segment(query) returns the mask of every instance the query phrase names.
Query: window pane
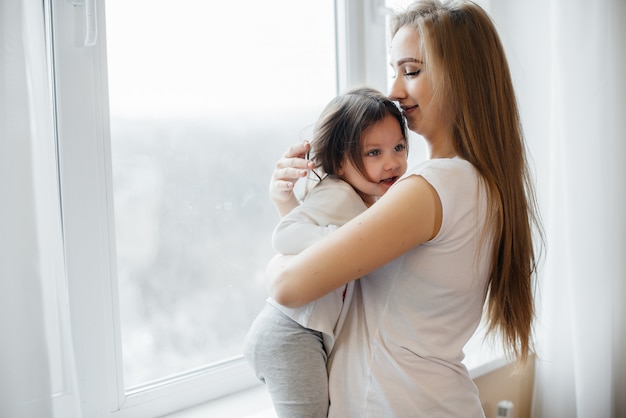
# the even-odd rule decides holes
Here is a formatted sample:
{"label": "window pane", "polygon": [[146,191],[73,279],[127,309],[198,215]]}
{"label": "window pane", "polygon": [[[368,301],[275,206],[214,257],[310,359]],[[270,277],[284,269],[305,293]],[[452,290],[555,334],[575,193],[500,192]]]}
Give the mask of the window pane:
{"label": "window pane", "polygon": [[287,146],[302,137],[306,127],[314,123],[324,105],[336,94],[334,10],[333,0],[212,1],[110,0],[106,4],[108,65],[117,257],[125,381],[128,388],[239,356],[245,332],[267,297],[262,278],[265,265],[273,253],[269,237],[278,218],[267,196],[267,185],[276,159]]}

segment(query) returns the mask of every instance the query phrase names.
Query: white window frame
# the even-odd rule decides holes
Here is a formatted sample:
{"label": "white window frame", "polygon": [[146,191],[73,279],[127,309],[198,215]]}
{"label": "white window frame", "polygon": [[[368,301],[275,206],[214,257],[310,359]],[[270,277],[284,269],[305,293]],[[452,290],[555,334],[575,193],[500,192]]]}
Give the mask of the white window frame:
{"label": "white window frame", "polygon": [[[59,169],[69,300],[83,415],[90,417],[147,417],[160,416],[239,391],[259,384],[241,358],[233,359],[213,368],[199,369],[174,380],[164,380],[126,394],[123,381],[121,334],[116,272],[114,214],[112,196],[112,179],[108,100],[104,0],[46,0],[47,9],[51,10],[53,34],[53,70],[59,151]],[[386,84],[384,0],[336,0],[338,91],[366,83],[385,92]]]}

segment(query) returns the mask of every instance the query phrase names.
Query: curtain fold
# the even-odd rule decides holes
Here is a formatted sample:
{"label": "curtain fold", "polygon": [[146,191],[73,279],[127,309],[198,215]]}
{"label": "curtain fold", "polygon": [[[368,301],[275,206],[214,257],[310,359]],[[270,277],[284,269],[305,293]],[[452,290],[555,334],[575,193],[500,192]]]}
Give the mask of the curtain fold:
{"label": "curtain fold", "polygon": [[0,2],[0,193],[2,200],[0,207],[0,327],[3,342],[0,346],[0,416],[20,418],[42,417],[71,418],[80,416],[78,388],[71,338],[67,288],[65,280],[62,233],[51,93],[47,61],[44,16],[44,2],[33,0]]}
{"label": "curtain fold", "polygon": [[546,246],[538,284],[537,353],[532,415],[537,418],[626,417],[626,369],[624,357],[626,350],[626,321],[624,303],[626,288],[626,168],[623,161],[626,156],[626,35],[624,27],[626,4],[623,0],[526,0],[503,2],[489,1],[488,8],[503,38],[517,90],[521,114],[538,187],[538,194],[546,235]]}
{"label": "curtain fold", "polygon": [[[539,5],[530,3],[525,6],[548,12],[547,29],[538,29],[545,37],[545,43],[526,46],[524,65],[528,71],[546,72],[548,89],[534,90],[525,106],[539,106],[545,114],[527,122],[548,128],[542,138],[549,142],[537,146],[547,157],[539,160],[538,179],[544,189],[541,203],[547,237],[546,255],[540,278],[537,332],[538,351],[533,412],[534,417],[625,417],[624,400],[624,344],[623,331],[626,326],[623,309],[625,266],[626,171],[624,167],[624,105],[626,97],[623,80],[625,39],[622,27],[626,17],[621,0],[583,1],[553,0]],[[519,31],[515,36],[523,39],[525,35]],[[537,50],[544,59],[536,60]]]}

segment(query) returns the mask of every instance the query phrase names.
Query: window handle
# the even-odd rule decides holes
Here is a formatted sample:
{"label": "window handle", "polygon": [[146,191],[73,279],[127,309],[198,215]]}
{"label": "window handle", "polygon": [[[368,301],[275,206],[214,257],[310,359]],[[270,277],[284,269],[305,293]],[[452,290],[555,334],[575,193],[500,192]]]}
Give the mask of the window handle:
{"label": "window handle", "polygon": [[75,7],[84,7],[84,14],[85,18],[84,23],[85,33],[84,46],[92,46],[96,44],[97,38],[97,27],[96,4],[95,5],[96,0],[67,0]]}
{"label": "window handle", "polygon": [[85,46],[92,46],[96,44],[97,36],[97,28],[96,9],[95,0],[84,0],[85,4],[86,31],[85,42]]}

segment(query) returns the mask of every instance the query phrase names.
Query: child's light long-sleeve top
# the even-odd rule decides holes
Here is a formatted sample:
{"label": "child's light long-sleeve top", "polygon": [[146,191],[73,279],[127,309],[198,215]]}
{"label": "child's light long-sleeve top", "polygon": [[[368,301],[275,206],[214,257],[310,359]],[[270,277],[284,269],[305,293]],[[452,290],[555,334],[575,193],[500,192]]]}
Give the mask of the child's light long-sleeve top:
{"label": "child's light long-sleeve top", "polygon": [[[272,241],[275,250],[284,255],[290,255],[297,254],[364,211],[366,207],[363,201],[354,189],[348,183],[334,176],[327,176],[311,190],[302,203],[283,218],[274,230]],[[334,342],[335,328],[342,313],[343,306],[349,303],[352,294],[353,282],[347,286],[340,288],[331,293],[300,308],[290,309],[279,304],[271,298],[267,300],[284,313],[304,327],[322,332],[327,353],[331,351]]]}

